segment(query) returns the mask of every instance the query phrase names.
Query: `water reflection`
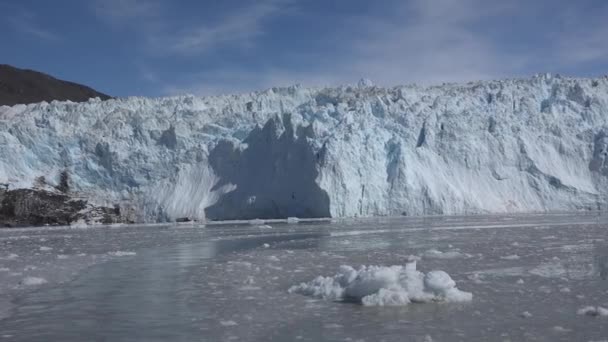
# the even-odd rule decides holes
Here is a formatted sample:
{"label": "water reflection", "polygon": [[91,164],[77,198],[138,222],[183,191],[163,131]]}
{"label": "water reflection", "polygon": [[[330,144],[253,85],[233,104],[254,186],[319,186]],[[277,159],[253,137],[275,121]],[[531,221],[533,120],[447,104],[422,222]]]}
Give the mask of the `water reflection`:
{"label": "water reflection", "polygon": [[603,244],[601,245],[596,245],[595,251],[596,265],[598,273],[601,279],[604,280],[608,279],[608,244]]}

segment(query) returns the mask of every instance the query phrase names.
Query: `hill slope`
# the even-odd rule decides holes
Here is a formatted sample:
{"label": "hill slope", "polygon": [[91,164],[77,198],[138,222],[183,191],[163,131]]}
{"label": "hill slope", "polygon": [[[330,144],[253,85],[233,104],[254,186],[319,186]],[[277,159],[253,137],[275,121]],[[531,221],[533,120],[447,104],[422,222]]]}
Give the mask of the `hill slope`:
{"label": "hill slope", "polygon": [[86,101],[90,98],[98,97],[103,100],[109,99],[111,97],[87,87],[76,83],[60,80],[46,74],[31,70],[15,68],[9,65],[0,64],[0,105],[9,105],[35,103],[45,101],[49,102],[53,100],[80,102]]}

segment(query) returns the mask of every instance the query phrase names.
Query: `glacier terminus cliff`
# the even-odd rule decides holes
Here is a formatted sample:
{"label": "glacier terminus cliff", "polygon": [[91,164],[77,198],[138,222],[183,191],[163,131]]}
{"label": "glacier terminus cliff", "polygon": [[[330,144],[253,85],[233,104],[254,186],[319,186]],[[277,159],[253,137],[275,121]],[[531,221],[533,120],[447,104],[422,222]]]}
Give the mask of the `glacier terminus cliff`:
{"label": "glacier terminus cliff", "polygon": [[266,218],[490,213],[604,209],[608,201],[608,78],[572,78],[543,74],[528,78],[423,87],[414,85],[389,88],[377,87],[368,82],[334,88],[276,88],[248,94],[207,97],[126,98],[80,103],[58,102],[0,107],[0,216],[17,223],[124,222],[160,222],[180,220],[220,220]]}

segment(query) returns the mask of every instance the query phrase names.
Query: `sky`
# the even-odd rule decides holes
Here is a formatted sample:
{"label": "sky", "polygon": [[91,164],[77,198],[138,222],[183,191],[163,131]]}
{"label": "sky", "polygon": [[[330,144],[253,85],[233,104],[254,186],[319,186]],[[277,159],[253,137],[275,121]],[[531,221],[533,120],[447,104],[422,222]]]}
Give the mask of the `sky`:
{"label": "sky", "polygon": [[547,72],[573,76],[602,76],[608,71],[608,0],[376,0],[240,0],[0,0],[0,63],[41,71],[62,79],[84,84],[113,96],[165,96],[186,93],[201,95],[244,92],[297,84],[308,86],[326,86],[355,83],[362,78],[368,78],[378,85],[426,84],[520,77]]}

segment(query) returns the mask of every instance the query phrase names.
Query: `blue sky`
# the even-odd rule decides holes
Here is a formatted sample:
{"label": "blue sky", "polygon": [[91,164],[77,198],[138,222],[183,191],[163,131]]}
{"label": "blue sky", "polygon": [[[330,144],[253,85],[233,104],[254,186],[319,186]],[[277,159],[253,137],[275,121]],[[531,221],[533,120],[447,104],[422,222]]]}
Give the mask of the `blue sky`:
{"label": "blue sky", "polygon": [[209,1],[199,0],[0,0],[0,62],[42,71],[57,77],[85,84],[114,96],[144,95],[157,96],[190,93],[200,95],[247,91],[299,83],[312,86],[352,83],[365,76],[381,86],[414,83],[431,84],[446,82],[526,76],[541,72],[550,72],[576,76],[604,75],[608,67],[608,2],[603,0],[564,1],[560,0],[402,0],[309,0]]}

